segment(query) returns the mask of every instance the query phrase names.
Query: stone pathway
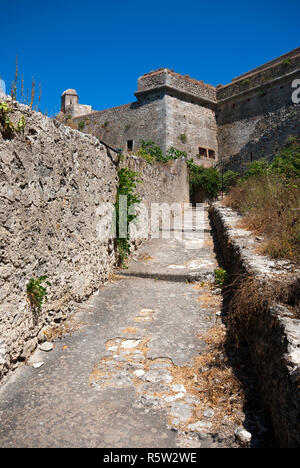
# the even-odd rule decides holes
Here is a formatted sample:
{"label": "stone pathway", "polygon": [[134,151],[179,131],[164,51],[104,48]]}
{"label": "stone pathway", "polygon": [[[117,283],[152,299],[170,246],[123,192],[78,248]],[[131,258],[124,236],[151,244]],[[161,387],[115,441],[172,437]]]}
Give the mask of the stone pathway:
{"label": "stone pathway", "polygon": [[[237,447],[234,432],[244,417],[242,399],[232,386],[230,398],[225,395],[219,408],[215,403],[217,388],[225,388],[227,379],[234,377],[226,366],[219,366],[219,374],[215,375],[214,363],[221,354],[213,348],[225,334],[220,320],[221,296],[211,282],[216,264],[206,211],[201,230],[195,231],[191,222],[183,239],[181,230],[174,227],[174,236],[170,239],[154,239],[144,244],[134,256],[128,268],[117,275],[87,302],[75,318],[81,326],[79,330],[54,341],[54,348],[51,352],[36,351],[27,366],[20,368],[0,390],[0,447]],[[41,367],[33,368],[32,363],[45,362]],[[229,399],[235,402],[235,414],[231,414],[233,406]]]}

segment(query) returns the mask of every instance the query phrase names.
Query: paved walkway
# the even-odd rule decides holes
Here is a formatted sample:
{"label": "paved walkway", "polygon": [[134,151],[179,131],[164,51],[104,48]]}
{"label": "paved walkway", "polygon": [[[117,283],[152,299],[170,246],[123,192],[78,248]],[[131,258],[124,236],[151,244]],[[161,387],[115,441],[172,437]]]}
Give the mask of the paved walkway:
{"label": "paved walkway", "polygon": [[[37,349],[30,362],[44,361],[44,365],[36,370],[30,364],[19,369],[0,390],[0,447],[236,447],[234,432],[236,424],[228,413],[220,423],[220,415],[209,399],[209,389],[203,389],[203,375],[208,372],[205,359],[210,357],[212,340],[205,339],[211,331],[224,333],[219,317],[222,298],[210,283],[216,265],[206,212],[201,231],[193,231],[192,223],[181,240],[181,230],[175,227],[173,239],[155,239],[143,245],[133,257],[128,270],[124,270],[89,300],[75,318],[80,326],[78,331],[56,340],[54,348],[49,354]],[[238,419],[244,416],[237,404]]]}

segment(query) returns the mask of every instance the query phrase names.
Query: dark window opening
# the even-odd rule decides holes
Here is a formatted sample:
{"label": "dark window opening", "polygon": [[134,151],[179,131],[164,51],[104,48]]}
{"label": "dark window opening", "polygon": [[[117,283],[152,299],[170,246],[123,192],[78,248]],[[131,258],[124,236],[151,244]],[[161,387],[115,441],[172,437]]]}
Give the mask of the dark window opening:
{"label": "dark window opening", "polygon": [[133,140],[128,140],[127,143],[127,149],[128,151],[132,151],[133,149]]}
{"label": "dark window opening", "polygon": [[207,152],[206,148],[200,147],[199,148],[199,157],[203,158],[206,157],[207,157]]}
{"label": "dark window opening", "polygon": [[208,157],[211,159],[215,159],[215,151],[213,150],[208,150]]}

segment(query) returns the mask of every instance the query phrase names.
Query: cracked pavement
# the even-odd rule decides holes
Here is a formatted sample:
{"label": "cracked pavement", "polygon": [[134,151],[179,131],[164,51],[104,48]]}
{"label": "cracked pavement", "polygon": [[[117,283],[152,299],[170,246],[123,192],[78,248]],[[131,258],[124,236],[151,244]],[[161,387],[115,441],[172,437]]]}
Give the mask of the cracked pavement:
{"label": "cracked pavement", "polygon": [[[205,211],[201,229],[194,232],[192,225],[182,240],[175,228],[173,239],[154,239],[144,244],[133,256],[128,269],[120,272],[84,304],[74,318],[81,324],[77,331],[54,340],[54,349],[47,353],[37,349],[29,362],[16,371],[0,389],[0,447],[162,447],[235,447],[234,428],[230,422],[228,433],[217,433],[213,430],[214,412],[197,394],[197,359],[207,351],[207,343],[201,337],[217,324],[222,299],[210,284],[216,264],[207,215]],[[44,361],[41,367],[33,368],[31,363]],[[194,284],[195,277],[203,285]]]}

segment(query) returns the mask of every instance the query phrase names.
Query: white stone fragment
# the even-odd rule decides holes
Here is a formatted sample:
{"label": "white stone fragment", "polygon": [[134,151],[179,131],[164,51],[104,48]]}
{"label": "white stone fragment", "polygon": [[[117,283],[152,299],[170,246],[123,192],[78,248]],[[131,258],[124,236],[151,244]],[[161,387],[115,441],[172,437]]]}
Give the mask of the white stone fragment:
{"label": "white stone fragment", "polygon": [[154,312],[154,310],[152,309],[141,309],[140,311],[140,315],[146,315],[153,314]]}
{"label": "white stone fragment", "polygon": [[212,425],[210,422],[202,421],[198,421],[196,422],[188,425],[188,429],[192,431],[199,432],[203,431],[204,429],[208,429],[212,427]]}
{"label": "white stone fragment", "polygon": [[32,367],[36,369],[41,368],[39,367],[43,366],[44,362],[39,362],[32,364]]}
{"label": "white stone fragment", "polygon": [[181,392],[171,396],[164,397],[164,400],[167,402],[172,402],[182,398],[185,396],[185,393]]}
{"label": "white stone fragment", "polygon": [[134,348],[138,346],[140,344],[141,340],[126,340],[122,342],[121,346],[126,349],[129,349]]}
{"label": "white stone fragment", "polygon": [[235,431],[235,435],[237,439],[237,440],[244,444],[247,444],[251,442],[252,437],[251,433],[250,433],[243,428],[244,427],[240,427]]}
{"label": "white stone fragment", "polygon": [[108,350],[113,352],[116,351],[117,351],[118,347],[116,346],[112,346],[108,347]]}
{"label": "white stone fragment", "polygon": [[180,384],[176,384],[172,386],[171,389],[175,392],[186,392],[186,390],[184,386],[185,385]]}
{"label": "white stone fragment", "polygon": [[145,371],[141,369],[137,369],[139,370],[136,370],[133,372],[135,376],[136,375],[138,377],[142,377],[145,373]]}
{"label": "white stone fragment", "polygon": [[53,348],[53,343],[49,342],[45,342],[39,345],[39,347],[40,350],[47,352],[51,351]]}

